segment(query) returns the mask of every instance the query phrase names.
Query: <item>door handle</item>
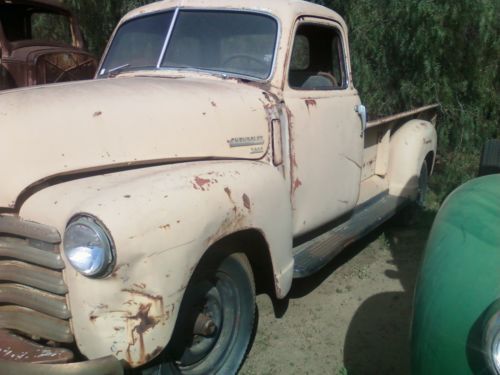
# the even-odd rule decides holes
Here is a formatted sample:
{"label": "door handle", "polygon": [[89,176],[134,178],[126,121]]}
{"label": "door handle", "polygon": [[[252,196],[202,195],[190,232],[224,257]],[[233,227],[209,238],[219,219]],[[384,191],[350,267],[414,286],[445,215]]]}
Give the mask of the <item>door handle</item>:
{"label": "door handle", "polygon": [[361,104],[355,106],[355,110],[358,114],[360,116],[361,122],[362,127],[360,136],[363,137],[367,126],[367,111],[365,106]]}

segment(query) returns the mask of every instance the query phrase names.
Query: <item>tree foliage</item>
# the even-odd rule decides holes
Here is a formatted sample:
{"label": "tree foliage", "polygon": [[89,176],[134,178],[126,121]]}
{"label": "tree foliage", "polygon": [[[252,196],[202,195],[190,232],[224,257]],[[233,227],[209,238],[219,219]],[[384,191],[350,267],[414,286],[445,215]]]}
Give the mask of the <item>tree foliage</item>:
{"label": "tree foliage", "polygon": [[[316,0],[316,2],[334,9],[344,17],[349,27],[354,81],[372,116],[385,115],[430,103],[441,104],[438,128],[441,150],[459,149],[464,150],[478,149],[485,139],[499,136],[500,91],[500,0]],[[101,53],[117,22],[129,10],[152,0],[64,0],[78,14],[90,50],[97,54]]]}
{"label": "tree foliage", "polygon": [[355,83],[372,113],[383,115],[430,103],[441,104],[438,126],[440,145],[443,150],[459,149],[468,150],[480,147],[486,138],[499,137],[500,93],[500,1],[496,0],[377,0],[325,0],[326,5],[331,7],[343,15],[350,29],[350,41]]}

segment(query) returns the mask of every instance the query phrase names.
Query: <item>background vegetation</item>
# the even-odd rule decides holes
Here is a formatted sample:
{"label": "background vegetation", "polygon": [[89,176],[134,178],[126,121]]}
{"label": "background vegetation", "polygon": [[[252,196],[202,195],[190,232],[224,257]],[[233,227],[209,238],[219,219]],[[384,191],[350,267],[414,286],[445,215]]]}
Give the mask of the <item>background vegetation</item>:
{"label": "background vegetation", "polygon": [[[440,159],[435,180],[441,198],[454,187],[475,174],[481,146],[486,139],[499,137],[500,93],[500,0],[316,0],[316,2],[334,9],[343,16],[349,26],[354,82],[370,112],[371,116],[385,115],[430,103],[440,103],[438,125]],[[78,15],[90,50],[97,55],[101,54],[114,27],[123,14],[132,8],[152,2],[151,0],[64,0]]]}

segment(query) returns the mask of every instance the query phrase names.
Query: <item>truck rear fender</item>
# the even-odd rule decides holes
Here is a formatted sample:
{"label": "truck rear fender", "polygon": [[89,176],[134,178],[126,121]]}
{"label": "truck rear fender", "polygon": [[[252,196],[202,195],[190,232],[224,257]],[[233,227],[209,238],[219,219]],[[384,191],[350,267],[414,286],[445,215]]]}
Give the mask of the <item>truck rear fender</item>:
{"label": "truck rear fender", "polygon": [[430,122],[418,119],[414,119],[407,122],[396,130],[391,136],[390,145],[390,152],[388,176],[389,180],[389,193],[392,195],[414,198],[417,192],[418,183],[418,179],[423,162],[427,160],[428,172],[432,171],[437,145],[437,136],[435,128]]}
{"label": "truck rear fender", "polygon": [[[278,298],[284,297],[290,288],[293,274],[291,211],[288,186],[279,172],[269,163],[246,161],[215,161],[186,163],[132,170],[70,181],[41,190],[26,201],[21,209],[20,216],[26,219],[54,226],[63,234],[68,221],[75,215],[87,213],[99,219],[111,233],[116,247],[116,264],[111,274],[104,278],[87,278],[77,272],[67,262],[64,276],[68,287],[74,335],[80,351],[90,359],[112,354],[135,367],[145,363],[160,353],[170,340],[185,289],[195,269],[207,250],[211,251],[229,238],[236,244],[233,250],[247,252],[253,265],[259,267],[259,262],[271,260],[272,278]],[[254,269],[257,281],[263,273],[260,269]]]}

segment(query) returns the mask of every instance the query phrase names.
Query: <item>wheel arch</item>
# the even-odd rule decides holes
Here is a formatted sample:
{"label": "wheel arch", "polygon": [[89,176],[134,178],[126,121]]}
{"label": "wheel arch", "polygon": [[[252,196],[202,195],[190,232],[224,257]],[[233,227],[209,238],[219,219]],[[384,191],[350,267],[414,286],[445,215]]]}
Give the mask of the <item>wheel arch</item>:
{"label": "wheel arch", "polygon": [[418,179],[423,161],[427,161],[429,174],[432,173],[437,146],[437,136],[435,128],[433,124],[427,121],[415,119],[407,122],[399,128],[392,134],[390,142],[389,177],[389,192],[393,195],[408,197],[415,197],[417,192]]}
{"label": "wheel arch", "polygon": [[280,293],[276,290],[279,286],[275,279],[270,247],[262,231],[254,228],[251,228],[231,233],[211,244],[199,260],[198,265],[203,264],[207,259],[215,256],[226,255],[232,252],[241,252],[245,254],[249,261],[251,266],[256,286],[257,293],[265,293],[272,297],[277,297]]}

